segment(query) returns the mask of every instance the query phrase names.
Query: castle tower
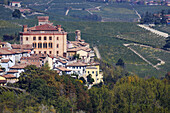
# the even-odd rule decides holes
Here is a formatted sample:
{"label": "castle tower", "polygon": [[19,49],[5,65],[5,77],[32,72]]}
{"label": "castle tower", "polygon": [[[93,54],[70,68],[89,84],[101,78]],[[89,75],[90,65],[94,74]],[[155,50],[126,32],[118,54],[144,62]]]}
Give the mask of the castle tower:
{"label": "castle tower", "polygon": [[49,16],[40,16],[36,17],[38,18],[38,25],[50,24],[49,23]]}
{"label": "castle tower", "polygon": [[76,30],[75,33],[75,40],[77,41],[81,40],[81,31],[80,30]]}

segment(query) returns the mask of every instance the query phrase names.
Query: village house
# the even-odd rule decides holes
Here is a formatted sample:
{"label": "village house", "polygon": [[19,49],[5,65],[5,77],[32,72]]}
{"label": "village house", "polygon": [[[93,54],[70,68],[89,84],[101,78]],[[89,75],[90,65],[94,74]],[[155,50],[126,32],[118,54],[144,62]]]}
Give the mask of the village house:
{"label": "village house", "polygon": [[0,86],[4,86],[7,82],[6,78],[1,76],[0,77]]}
{"label": "village house", "polygon": [[0,57],[0,63],[1,67],[5,68],[6,73],[8,70],[9,72],[9,67],[11,67],[15,65],[15,52],[12,51],[6,48],[0,48],[0,55],[1,59]]}
{"label": "village house", "polygon": [[5,78],[7,82],[5,83],[14,83],[18,81],[18,78],[15,76],[11,74],[8,74],[1,76]]}
{"label": "village house", "polygon": [[9,6],[17,7],[21,7],[21,2],[19,2],[13,1],[9,3]]}
{"label": "village house", "polygon": [[13,70],[17,71],[16,70],[18,71],[18,74],[16,75],[20,75],[16,77],[18,78],[23,71],[24,73],[24,68],[29,65],[31,64],[25,63],[19,63],[21,64],[17,64],[11,67],[10,66],[10,71]]}

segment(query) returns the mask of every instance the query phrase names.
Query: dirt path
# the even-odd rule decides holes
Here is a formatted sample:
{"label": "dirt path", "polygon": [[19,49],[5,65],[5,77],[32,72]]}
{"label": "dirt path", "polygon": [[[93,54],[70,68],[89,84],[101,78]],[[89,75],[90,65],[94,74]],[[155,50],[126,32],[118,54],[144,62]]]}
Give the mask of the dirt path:
{"label": "dirt path", "polygon": [[99,52],[97,47],[93,47],[94,50],[98,59],[101,59],[101,56]]}
{"label": "dirt path", "polygon": [[67,16],[69,12],[69,10],[68,8],[65,14]]}
{"label": "dirt path", "polygon": [[151,32],[161,36],[164,37],[168,37],[169,35],[168,34],[154,29],[149,27],[149,26],[144,25],[140,24],[138,24],[138,26],[147,30],[151,31]]}

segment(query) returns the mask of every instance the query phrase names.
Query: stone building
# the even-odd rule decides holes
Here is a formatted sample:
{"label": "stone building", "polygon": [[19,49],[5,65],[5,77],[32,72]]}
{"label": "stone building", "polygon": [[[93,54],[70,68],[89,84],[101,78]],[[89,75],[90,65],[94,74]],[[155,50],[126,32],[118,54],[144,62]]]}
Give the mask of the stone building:
{"label": "stone building", "polygon": [[24,25],[23,28],[23,32],[20,32],[20,40],[21,44],[32,44],[32,45],[34,48],[34,53],[37,54],[46,54],[58,56],[66,56],[67,48],[67,32],[64,31],[61,27],[61,25],[54,26],[52,22],[51,24],[48,20],[50,18],[47,16],[40,16],[42,17],[38,17],[38,26],[36,26],[28,28],[27,25]]}

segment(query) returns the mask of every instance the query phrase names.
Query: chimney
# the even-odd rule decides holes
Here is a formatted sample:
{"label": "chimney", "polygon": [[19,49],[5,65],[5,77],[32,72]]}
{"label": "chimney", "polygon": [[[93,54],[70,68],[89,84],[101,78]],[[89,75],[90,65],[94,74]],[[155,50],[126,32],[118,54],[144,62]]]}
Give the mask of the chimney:
{"label": "chimney", "polygon": [[28,28],[27,25],[23,25],[23,32],[27,32]]}
{"label": "chimney", "polygon": [[61,25],[57,25],[58,31],[61,32]]}
{"label": "chimney", "polygon": [[75,40],[77,41],[81,40],[81,31],[80,30],[76,30],[75,33]]}

